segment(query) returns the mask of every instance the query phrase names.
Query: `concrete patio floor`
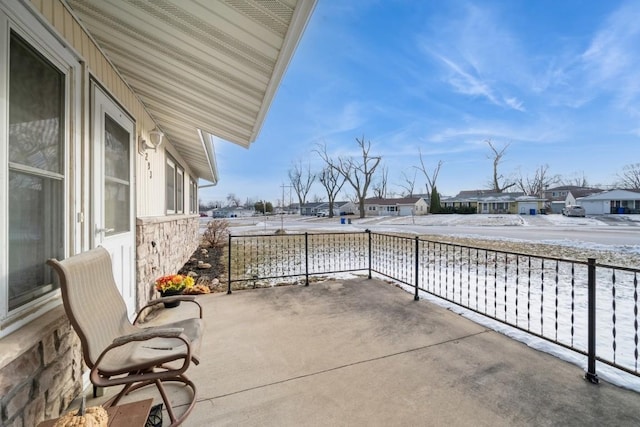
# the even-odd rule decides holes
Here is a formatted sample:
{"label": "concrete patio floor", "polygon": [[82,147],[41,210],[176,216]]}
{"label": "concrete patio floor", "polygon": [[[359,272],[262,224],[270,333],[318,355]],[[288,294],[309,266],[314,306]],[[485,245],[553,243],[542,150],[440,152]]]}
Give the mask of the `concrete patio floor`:
{"label": "concrete patio floor", "polygon": [[[202,349],[202,363],[186,372],[198,387],[198,402],[184,426],[408,426],[471,425],[475,426],[560,425],[640,425],[640,395],[603,382],[595,386],[583,380],[583,369],[535,350],[426,301],[413,301],[412,295],[394,286],[378,280],[357,279],[314,283],[309,287],[291,286],[198,296],[204,308],[207,327]],[[183,304],[179,308],[162,311],[153,323],[189,313],[189,304]],[[153,390],[144,390],[128,396],[127,401],[138,400]],[[184,400],[183,390],[171,390],[176,403]]]}

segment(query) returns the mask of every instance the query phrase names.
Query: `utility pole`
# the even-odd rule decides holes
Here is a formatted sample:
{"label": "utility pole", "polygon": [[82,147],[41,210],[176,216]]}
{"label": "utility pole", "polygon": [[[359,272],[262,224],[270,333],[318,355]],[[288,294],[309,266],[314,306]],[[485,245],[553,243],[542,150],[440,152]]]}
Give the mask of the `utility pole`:
{"label": "utility pole", "polygon": [[289,198],[290,200],[289,209],[291,205],[291,190],[292,186],[290,185],[286,185],[282,184],[281,186],[282,190],[282,201],[283,213],[284,213],[285,196],[284,198],[285,191],[285,187],[289,189]]}

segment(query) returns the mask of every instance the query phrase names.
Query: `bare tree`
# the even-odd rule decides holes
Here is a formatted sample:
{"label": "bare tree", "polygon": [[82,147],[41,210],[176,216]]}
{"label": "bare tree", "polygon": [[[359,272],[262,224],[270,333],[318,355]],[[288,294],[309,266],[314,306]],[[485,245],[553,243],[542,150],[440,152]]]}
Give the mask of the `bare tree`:
{"label": "bare tree", "polygon": [[226,198],[227,202],[227,205],[230,207],[237,207],[241,205],[241,201],[240,200],[236,195],[235,193],[229,193]]}
{"label": "bare tree", "polygon": [[417,170],[414,170],[414,172],[413,177],[409,177],[403,170],[402,175],[402,177],[404,182],[401,184],[398,185],[406,191],[406,193],[402,195],[408,197],[413,197],[414,190],[415,186],[415,182],[416,178]]}
{"label": "bare tree", "polygon": [[334,217],[334,203],[337,196],[346,181],[343,175],[339,173],[339,171],[329,166],[325,166],[318,175],[318,179],[325,189],[328,197],[329,211],[329,218]]}
{"label": "bare tree", "polygon": [[420,149],[419,148],[420,167],[417,167],[417,169],[421,170],[423,173],[427,182],[426,183],[426,187],[428,194],[432,194],[436,188],[438,176],[443,163],[443,161],[439,160],[437,165],[434,168],[430,174],[426,166]]}
{"label": "bare tree", "polygon": [[334,159],[330,158],[326,150],[326,146],[320,146],[317,152],[326,164],[341,174],[352,187],[355,192],[355,197],[358,202],[360,218],[364,218],[365,214],[364,203],[376,169],[382,160],[381,156],[374,156],[370,155],[370,149],[371,145],[370,141],[365,141],[364,136],[361,139],[355,138],[361,152],[361,157],[357,159],[351,157]]}
{"label": "bare tree", "polygon": [[584,172],[580,172],[579,174],[575,174],[571,176],[567,177],[563,177],[559,180],[561,185],[570,186],[585,187],[589,187],[588,181]]}
{"label": "bare tree", "polygon": [[388,169],[384,164],[381,168],[381,176],[380,180],[373,184],[372,189],[375,197],[383,199],[387,197],[388,170]]}
{"label": "bare tree", "polygon": [[545,189],[559,181],[559,177],[556,175],[551,176],[548,172],[549,166],[547,165],[542,165],[537,168],[533,177],[523,177],[521,174],[516,184],[526,195],[543,197]]}
{"label": "bare tree", "polygon": [[489,146],[492,152],[493,153],[487,157],[493,161],[493,175],[491,185],[492,190],[498,193],[501,193],[510,188],[516,185],[515,181],[508,180],[504,178],[502,174],[499,174],[498,169],[499,165],[501,161],[504,156],[507,149],[510,145],[510,143],[506,145],[500,149],[497,149],[490,140],[484,140]]}
{"label": "bare tree", "polygon": [[298,198],[300,209],[306,201],[306,198],[315,179],[315,175],[311,173],[310,167],[308,164],[305,170],[300,162],[289,169],[288,174],[291,184]]}
{"label": "bare tree", "polygon": [[640,189],[640,163],[635,163],[624,166],[622,173],[617,176],[619,177],[618,186],[627,189]]}
{"label": "bare tree", "polygon": [[244,208],[249,209],[253,208],[255,204],[255,200],[254,200],[251,198],[247,197],[243,206]]}

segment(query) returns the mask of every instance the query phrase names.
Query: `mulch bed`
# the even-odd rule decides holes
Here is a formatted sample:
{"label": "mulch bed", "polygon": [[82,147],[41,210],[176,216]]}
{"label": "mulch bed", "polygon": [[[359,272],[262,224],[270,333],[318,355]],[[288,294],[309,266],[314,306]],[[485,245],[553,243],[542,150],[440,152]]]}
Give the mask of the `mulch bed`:
{"label": "mulch bed", "polygon": [[226,270],[222,260],[222,250],[224,249],[219,247],[215,248],[204,245],[200,245],[191,256],[189,260],[178,272],[178,274],[187,275],[193,275],[196,285],[203,285],[208,286],[211,292],[217,292],[226,291],[226,284],[221,284],[218,279],[223,276]]}

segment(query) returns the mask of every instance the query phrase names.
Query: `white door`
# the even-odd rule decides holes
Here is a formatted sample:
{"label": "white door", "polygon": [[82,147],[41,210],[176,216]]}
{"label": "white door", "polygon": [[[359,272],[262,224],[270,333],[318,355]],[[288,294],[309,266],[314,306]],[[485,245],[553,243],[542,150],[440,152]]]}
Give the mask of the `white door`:
{"label": "white door", "polygon": [[135,233],[134,210],[134,122],[98,87],[92,84],[92,189],[92,199],[94,246],[102,246],[110,252],[113,264],[114,276],[120,291],[124,298],[130,316],[135,312]]}

